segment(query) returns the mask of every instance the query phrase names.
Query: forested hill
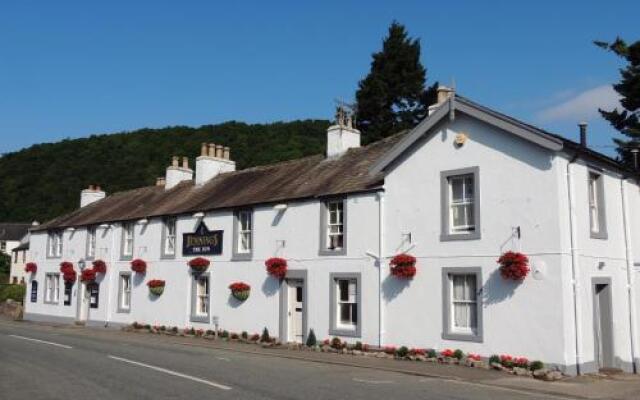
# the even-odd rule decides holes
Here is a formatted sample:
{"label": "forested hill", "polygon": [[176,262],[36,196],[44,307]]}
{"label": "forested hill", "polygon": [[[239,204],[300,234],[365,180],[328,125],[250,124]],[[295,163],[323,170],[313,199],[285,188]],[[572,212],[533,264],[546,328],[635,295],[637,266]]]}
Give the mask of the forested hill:
{"label": "forested hill", "polygon": [[142,129],[131,132],[94,136],[46,144],[40,144],[0,157],[0,221],[30,222],[36,220],[42,222],[78,207],[80,191],[90,184],[99,184],[109,193],[154,184],[156,177],[163,176],[172,155],[189,156],[192,169],[203,142],[222,144],[231,148],[231,158],[236,161],[238,169],[292,159],[323,152],[325,147],[326,131],[330,121],[322,120],[299,121],[249,125],[233,121],[215,125],[207,125],[197,128],[178,126],[159,129]]}

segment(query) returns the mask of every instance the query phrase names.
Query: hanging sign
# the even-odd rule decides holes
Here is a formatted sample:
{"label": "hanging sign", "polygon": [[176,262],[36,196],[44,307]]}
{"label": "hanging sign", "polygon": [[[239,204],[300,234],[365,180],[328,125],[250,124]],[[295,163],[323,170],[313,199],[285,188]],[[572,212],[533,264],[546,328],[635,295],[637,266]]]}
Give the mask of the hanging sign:
{"label": "hanging sign", "polygon": [[223,231],[221,230],[210,231],[202,220],[197,227],[194,233],[183,233],[183,247],[182,251],[183,255],[191,256],[192,255],[218,255],[222,254],[222,245]]}

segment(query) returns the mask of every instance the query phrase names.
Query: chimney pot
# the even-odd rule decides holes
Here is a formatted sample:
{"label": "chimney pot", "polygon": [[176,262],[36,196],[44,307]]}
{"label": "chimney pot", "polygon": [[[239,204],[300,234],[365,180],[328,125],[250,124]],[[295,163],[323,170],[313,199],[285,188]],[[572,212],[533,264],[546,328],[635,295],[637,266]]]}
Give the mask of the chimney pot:
{"label": "chimney pot", "polygon": [[173,156],[172,159],[172,166],[174,167],[178,167],[179,165],[179,157],[177,156]]}
{"label": "chimney pot", "polygon": [[98,185],[96,185],[95,188],[96,191],[101,191],[101,187]]}
{"label": "chimney pot", "polygon": [[182,166],[184,169],[188,169],[189,168],[189,164],[188,157],[183,157],[182,160]]}
{"label": "chimney pot", "polygon": [[580,134],[580,144],[581,146],[586,148],[587,146],[587,130],[588,124],[585,122],[581,122],[577,125],[579,126]]}
{"label": "chimney pot", "polygon": [[445,86],[439,86],[437,89],[437,100],[438,104],[440,104],[444,102],[450,98],[453,94],[453,89],[449,88]]}
{"label": "chimney pot", "polygon": [[230,148],[226,146],[223,149],[223,158],[227,160],[231,159],[230,158]]}
{"label": "chimney pot", "polygon": [[208,146],[208,156],[211,157],[215,157],[215,151],[216,145],[213,143],[209,143]]}
{"label": "chimney pot", "polygon": [[207,143],[202,143],[201,146],[201,156],[207,156],[208,151],[208,147]]}
{"label": "chimney pot", "polygon": [[215,157],[219,158],[223,158],[223,146],[221,145],[217,145],[215,146],[216,150]]}

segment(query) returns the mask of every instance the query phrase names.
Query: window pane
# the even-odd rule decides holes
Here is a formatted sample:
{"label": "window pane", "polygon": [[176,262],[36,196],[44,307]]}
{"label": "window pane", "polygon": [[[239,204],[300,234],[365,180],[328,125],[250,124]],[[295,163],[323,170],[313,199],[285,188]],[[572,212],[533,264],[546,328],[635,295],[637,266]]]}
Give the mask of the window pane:
{"label": "window pane", "polygon": [[469,311],[468,304],[454,304],[454,321],[455,327],[464,328],[469,327]]}
{"label": "window pane", "polygon": [[343,324],[351,324],[351,305],[347,303],[343,303],[339,305],[340,313],[340,322]]}
{"label": "window pane", "polygon": [[462,179],[456,177],[454,178],[450,178],[451,194],[452,203],[453,202],[457,202],[462,200],[463,198],[463,183]]}
{"label": "window pane", "polygon": [[340,280],[338,281],[339,289],[339,297],[340,301],[348,301],[349,299],[349,281],[347,280]]}

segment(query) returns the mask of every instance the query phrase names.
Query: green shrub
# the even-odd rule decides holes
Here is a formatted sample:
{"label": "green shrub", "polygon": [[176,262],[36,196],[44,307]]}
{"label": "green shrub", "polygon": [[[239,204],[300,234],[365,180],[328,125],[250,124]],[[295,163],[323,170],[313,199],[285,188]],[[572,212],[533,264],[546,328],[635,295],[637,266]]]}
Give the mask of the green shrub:
{"label": "green shrub", "polygon": [[262,342],[270,342],[270,337],[268,329],[265,326],[262,333],[260,340],[261,339]]}
{"label": "green shrub", "polygon": [[159,330],[163,332],[166,331],[166,326],[162,325],[163,326],[160,326]]}
{"label": "green shrub", "polygon": [[145,324],[144,327],[144,329],[150,330],[151,329],[151,325],[149,324]]}
{"label": "green shrub", "polygon": [[396,350],[396,356],[402,358],[406,357],[408,355],[409,351],[409,350],[406,346],[402,346]]}
{"label": "green shrub", "polygon": [[529,366],[530,370],[533,371],[539,370],[544,368],[544,364],[542,361],[538,360],[535,360],[531,362]]}
{"label": "green shrub", "polygon": [[244,330],[241,334],[242,339],[245,339],[245,341],[248,337],[248,333],[245,331]]}
{"label": "green shrub", "polygon": [[223,330],[221,336],[223,338],[228,338],[229,336],[229,332],[227,330]]}
{"label": "green shrub", "polygon": [[209,336],[213,336],[215,335],[215,331],[214,331],[210,329],[209,328],[206,332],[206,335]]}
{"label": "green shrub", "polygon": [[490,365],[494,363],[501,364],[501,360],[499,355],[495,355],[494,353],[489,359],[489,363]]}
{"label": "green shrub", "polygon": [[9,299],[13,300],[17,302],[22,303],[25,295],[25,286],[17,284],[9,284],[7,285],[0,285],[0,302],[3,302]]}
{"label": "green shrub", "polygon": [[306,346],[310,347],[314,347],[316,345],[317,341],[314,330],[312,329],[310,329],[306,342]]}
{"label": "green shrub", "polygon": [[433,349],[429,349],[426,354],[428,358],[437,358],[437,352]]}
{"label": "green shrub", "polygon": [[177,326],[175,326],[171,328],[171,331],[175,334],[177,334],[179,330]]}
{"label": "green shrub", "polygon": [[362,342],[358,341],[355,344],[355,350],[362,351],[363,349],[363,347]]}
{"label": "green shrub", "polygon": [[464,352],[462,350],[458,349],[456,349],[453,354],[453,357],[459,360],[461,360],[464,356]]}
{"label": "green shrub", "polygon": [[332,348],[337,349],[342,349],[343,345],[341,340],[337,337],[333,337],[335,338],[332,338],[330,344]]}

